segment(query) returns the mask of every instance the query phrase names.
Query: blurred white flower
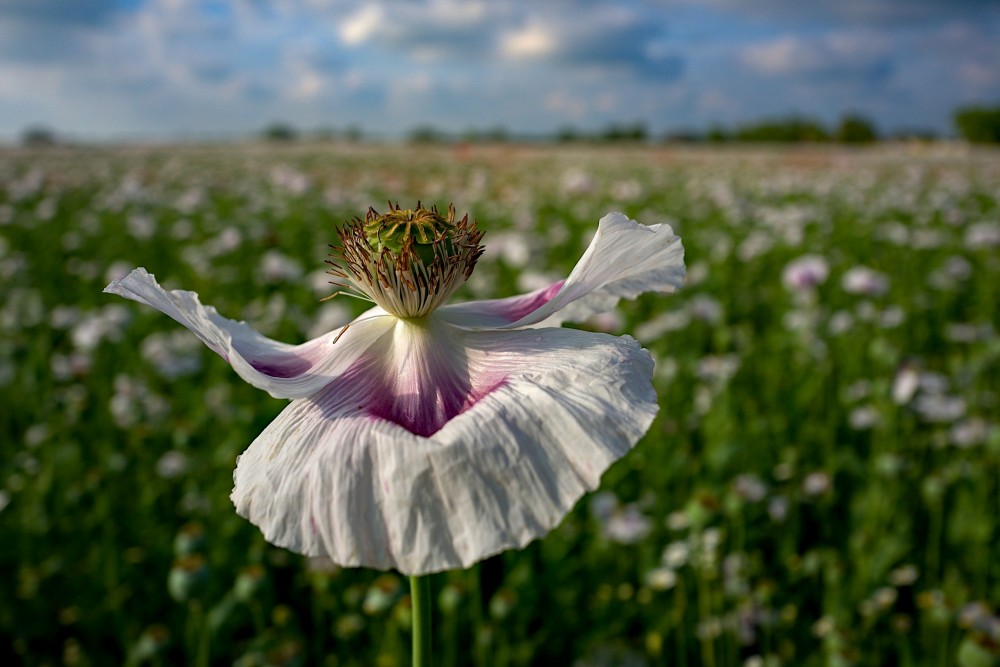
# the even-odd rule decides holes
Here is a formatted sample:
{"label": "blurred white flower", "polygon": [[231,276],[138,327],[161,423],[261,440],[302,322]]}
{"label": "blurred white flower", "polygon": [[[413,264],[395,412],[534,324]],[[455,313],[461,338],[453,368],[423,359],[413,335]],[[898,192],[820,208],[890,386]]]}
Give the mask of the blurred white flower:
{"label": "blurred white flower", "polygon": [[78,323],[82,316],[80,309],[76,306],[61,305],[53,307],[49,315],[49,323],[52,328],[57,329],[67,329]]}
{"label": "blurred white flower", "polygon": [[170,450],[161,456],[156,465],[156,473],[161,477],[167,479],[175,478],[183,474],[188,469],[188,457],[182,452],[175,450]]}
{"label": "blurred white flower", "polygon": [[894,587],[881,587],[874,592],[872,599],[877,608],[884,610],[892,606],[895,602],[898,596],[898,592]]}
{"label": "blurred white flower", "polygon": [[784,521],[788,513],[789,504],[787,498],[781,495],[772,497],[768,503],[768,514],[772,520],[779,523]]}
{"label": "blurred white flower", "polygon": [[154,366],[161,376],[168,379],[174,379],[198,372],[202,366],[201,358],[202,346],[198,340],[182,331],[176,330],[168,333],[157,332],[149,335],[142,342],[140,346],[140,352],[143,358]]}
{"label": "blurred white flower", "polygon": [[918,228],[913,230],[911,237],[911,246],[915,249],[934,249],[942,247],[945,242],[945,238],[942,232],[936,229],[924,228]]}
{"label": "blurred white flower", "polygon": [[745,263],[753,260],[769,251],[774,245],[774,240],[771,235],[763,231],[755,230],[750,233],[739,245],[736,252],[738,259]]}
{"label": "blurred white flower", "polygon": [[194,225],[188,218],[181,218],[174,222],[170,229],[170,236],[174,239],[180,241],[188,240],[192,235],[194,231]]}
{"label": "blurred white flower", "polygon": [[114,393],[109,404],[109,410],[116,425],[123,429],[131,429],[141,422],[152,423],[161,419],[170,411],[166,400],[150,391],[148,387],[140,381],[120,373],[114,380]]}
{"label": "blurred white flower", "polygon": [[599,491],[591,496],[588,504],[591,513],[598,521],[603,522],[612,516],[619,508],[620,504],[614,493],[609,491]]}
{"label": "blurred white flower", "polygon": [[618,181],[613,184],[611,188],[612,197],[619,202],[624,203],[628,203],[634,201],[643,195],[643,186],[638,180],[632,179],[627,180]]}
{"label": "blurred white flower", "polygon": [[339,329],[351,321],[352,317],[350,309],[345,304],[334,301],[327,301],[320,308],[315,320],[309,326],[304,333],[310,339],[317,338],[334,330]]}
{"label": "blurred white flower", "polygon": [[489,236],[490,252],[495,252],[504,263],[513,268],[522,268],[527,266],[531,257],[532,247],[525,234],[514,232],[498,232]]}
{"label": "blurred white flower", "polygon": [[854,317],[850,312],[843,310],[837,310],[830,318],[827,325],[827,329],[832,336],[838,336],[850,331],[854,324]]}
{"label": "blurred white flower", "polygon": [[928,393],[917,396],[913,403],[914,409],[924,421],[939,423],[956,421],[966,414],[966,403],[964,399],[958,396],[934,393]]}
{"label": "blurred white flower", "polygon": [[276,165],[271,172],[271,182],[277,187],[284,190],[293,195],[300,195],[306,192],[309,188],[311,184],[308,176],[300,171],[288,165]]}
{"label": "blurred white flower", "polygon": [[825,282],[829,273],[828,262],[822,257],[814,255],[805,255],[787,264],[782,272],[782,281],[786,288],[792,291],[809,291]]}
{"label": "blurred white flower", "polygon": [[604,522],[602,526],[602,533],[607,540],[626,545],[637,543],[647,537],[652,527],[651,521],[645,516],[641,512],[635,504],[629,504],[615,510]]}
{"label": "blurred white flower", "polygon": [[720,528],[714,526],[705,529],[701,534],[700,542],[702,551],[714,552],[718,550],[722,540],[722,532]]}
{"label": "blurred white flower", "polygon": [[889,580],[892,585],[898,587],[911,585],[916,582],[919,574],[918,568],[914,565],[910,564],[906,564],[899,567],[890,572],[889,576]]}
{"label": "blurred white flower", "polygon": [[904,364],[898,369],[893,382],[892,391],[892,397],[894,402],[898,405],[903,405],[908,404],[916,393],[920,385],[920,375],[915,367],[910,364]]}
{"label": "blurred white flower", "polygon": [[592,192],[595,188],[597,183],[593,177],[581,169],[575,168],[571,168],[562,174],[561,184],[563,193],[570,196],[586,194]]}
{"label": "blurred white flower", "polygon": [[815,471],[807,475],[804,479],[802,485],[802,490],[803,494],[809,497],[816,497],[827,493],[831,487],[831,480],[829,474],[825,471]]}
{"label": "blurred white flower", "polygon": [[218,235],[206,241],[203,245],[203,250],[208,257],[218,257],[227,254],[236,250],[240,247],[243,241],[243,234],[238,227],[230,225],[221,230]]}
{"label": "blurred white flower", "polygon": [[668,567],[660,566],[647,571],[645,578],[645,582],[652,590],[663,591],[671,589],[676,585],[678,578],[676,572]]}
{"label": "blurred white flower", "polygon": [[841,280],[842,289],[851,294],[858,294],[870,296],[882,296],[889,290],[889,280],[885,275],[865,266],[856,266],[845,272]]}
{"label": "blurred white flower", "polygon": [[991,428],[989,424],[983,419],[978,417],[965,419],[951,426],[949,433],[949,442],[956,447],[963,448],[974,446],[986,442],[989,436]]}
{"label": "blurred white flower", "polygon": [[104,340],[116,341],[121,339],[125,324],[131,316],[128,310],[117,304],[112,304],[84,315],[71,331],[71,339],[75,347],[84,352],[89,352],[93,350]]}
{"label": "blurred white flower", "polygon": [[104,276],[105,281],[109,282],[123,278],[131,271],[131,265],[121,260],[116,260],[109,265],[105,271]]}
{"label": "blurred white flower", "polygon": [[266,283],[280,283],[299,279],[303,273],[301,265],[295,260],[272,248],[264,254],[261,265],[260,274]]}
{"label": "blurred white flower", "polygon": [[666,521],[666,524],[669,529],[675,531],[680,531],[684,530],[690,526],[690,517],[688,513],[684,511],[675,511],[668,514]]}
{"label": "blurred white flower", "polygon": [[848,419],[849,425],[856,430],[868,430],[877,425],[880,421],[880,415],[877,409],[873,406],[868,405],[856,408],[850,412]]}
{"label": "blurred white flower", "polygon": [[708,295],[703,294],[699,294],[688,300],[687,309],[693,319],[711,324],[718,323],[723,317],[723,309],[720,303],[714,298]]}
{"label": "blurred white flower", "polygon": [[690,548],[686,542],[680,541],[676,541],[667,545],[663,552],[661,559],[662,563],[668,568],[675,570],[680,568],[687,564],[690,556]]}
{"label": "blurred white flower", "polygon": [[866,379],[862,379],[852,383],[845,388],[843,392],[843,397],[845,401],[852,402],[860,400],[869,397],[872,392],[872,382]]}
{"label": "blurred white flower", "polygon": [[964,242],[967,249],[974,250],[992,249],[1000,246],[1000,222],[991,220],[974,223],[967,228],[965,233]]}
{"label": "blurred white flower", "polygon": [[972,264],[966,258],[959,255],[953,255],[947,259],[944,265],[943,270],[952,278],[959,281],[963,281],[967,280],[972,276],[973,270]]}
{"label": "blurred white flower", "polygon": [[126,226],[130,235],[137,240],[144,241],[150,239],[154,234],[156,227],[155,221],[150,216],[139,214],[134,214],[127,217]]}
{"label": "blurred white flower", "polygon": [[332,282],[332,276],[324,269],[319,269],[309,273],[306,277],[306,281],[309,285],[313,293],[318,297],[328,297],[337,289]]}
{"label": "blurred white flower", "polygon": [[655,340],[666,333],[682,329],[690,325],[690,317],[686,310],[678,310],[676,311],[666,311],[637,326],[634,331],[635,336],[639,341],[648,342]]}
{"label": "blurred white flower", "polygon": [[967,323],[949,323],[945,329],[945,338],[951,342],[966,343],[973,343],[980,340],[990,340],[995,336],[995,332],[989,323],[978,325]]}
{"label": "blurred white flower", "polygon": [[698,378],[715,384],[724,384],[733,378],[741,365],[741,360],[738,354],[717,355],[709,355],[698,360],[696,372]]}
{"label": "blurred white flower", "polygon": [[889,329],[900,326],[906,319],[906,313],[901,307],[893,305],[886,308],[881,311],[878,316],[878,324],[880,328]]}
{"label": "blurred white flower", "polygon": [[735,478],[733,485],[733,489],[739,496],[748,501],[753,502],[757,502],[764,499],[767,493],[767,486],[764,482],[758,475],[751,473],[743,473]]}

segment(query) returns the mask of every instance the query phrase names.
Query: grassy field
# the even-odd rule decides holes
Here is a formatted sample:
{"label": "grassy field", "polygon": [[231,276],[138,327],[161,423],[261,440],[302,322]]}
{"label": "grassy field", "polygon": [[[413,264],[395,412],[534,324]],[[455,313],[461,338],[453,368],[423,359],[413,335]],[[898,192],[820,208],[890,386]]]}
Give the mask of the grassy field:
{"label": "grassy field", "polygon": [[331,145],[0,150],[0,663],[36,665],[406,665],[409,661],[409,602],[406,579],[395,573],[341,569],[269,546],[229,502],[234,460],[285,404],[243,383],[224,362],[168,317],[101,292],[110,279],[143,265],[169,287],[192,289],[226,316],[245,319],[270,336],[295,343],[347,322],[366,305],[348,300],[319,303],[330,291],[323,263],[338,224],[384,202],[454,204],[484,227],[487,251],[459,299],[504,296],[539,287],[569,272],[603,214],[617,209],[647,224],[670,222],[685,241],[689,278],[685,289],[671,298],[648,294],[582,326],[636,337],[653,353],[662,411],[648,434],[548,538],[465,571],[434,575],[436,651],[442,665],[747,665],[995,665],[1000,663],[1000,513],[1000,154],[955,146],[805,149],[440,147]]}

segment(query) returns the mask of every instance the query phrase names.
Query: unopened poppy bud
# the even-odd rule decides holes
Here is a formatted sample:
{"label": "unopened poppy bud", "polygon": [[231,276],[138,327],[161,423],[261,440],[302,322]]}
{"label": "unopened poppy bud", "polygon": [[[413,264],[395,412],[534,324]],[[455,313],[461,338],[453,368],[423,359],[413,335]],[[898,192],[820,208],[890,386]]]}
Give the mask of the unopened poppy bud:
{"label": "unopened poppy bud", "polygon": [[200,524],[194,523],[188,523],[181,527],[174,540],[174,550],[175,556],[181,557],[195,553],[204,548],[206,540],[204,528]]}
{"label": "unopened poppy bud", "polygon": [[173,599],[178,602],[185,602],[197,598],[204,592],[210,577],[209,569],[203,557],[197,554],[192,554],[181,557],[175,562],[168,575],[168,592]]}
{"label": "unopened poppy bud", "polygon": [[164,652],[169,643],[170,637],[169,631],[166,627],[157,624],[149,627],[141,634],[129,653],[128,664],[141,664],[153,660]]}
{"label": "unopened poppy bud", "polygon": [[266,571],[262,566],[254,564],[244,568],[238,575],[234,584],[233,593],[237,600],[244,602],[253,599],[262,588],[266,580]]}
{"label": "unopened poppy bud", "polygon": [[367,591],[362,608],[367,615],[377,615],[390,608],[401,596],[401,586],[398,578],[392,575],[383,575],[374,581],[372,586]]}

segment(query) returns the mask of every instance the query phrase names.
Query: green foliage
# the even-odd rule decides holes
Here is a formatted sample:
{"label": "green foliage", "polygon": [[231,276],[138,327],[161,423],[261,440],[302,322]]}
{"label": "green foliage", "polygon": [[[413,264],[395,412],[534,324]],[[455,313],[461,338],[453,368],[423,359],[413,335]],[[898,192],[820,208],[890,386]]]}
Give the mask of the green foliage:
{"label": "green foliage", "polygon": [[834,135],[836,141],[843,143],[859,144],[860,143],[870,143],[878,140],[878,133],[871,121],[862,116],[855,114],[847,114],[841,118],[840,122]]}
{"label": "green foliage", "polygon": [[59,142],[56,134],[52,129],[42,126],[35,126],[27,128],[22,134],[21,142],[24,146],[31,147],[53,146]]}
{"label": "green foliage", "polygon": [[287,142],[296,140],[299,134],[297,130],[292,126],[286,123],[276,121],[267,126],[262,132],[262,137],[268,141],[283,142]]}
{"label": "green foliage", "polygon": [[[487,252],[458,298],[506,297],[569,273],[602,215],[618,209],[647,224],[671,222],[684,240],[690,278],[673,296],[647,295],[581,326],[636,336],[654,357],[661,412],[649,433],[547,538],[462,571],[433,576],[435,652],[441,665],[995,665],[1000,591],[1000,430],[996,414],[1000,358],[998,158],[994,155],[872,150],[572,146],[567,149],[471,146],[458,161],[452,147],[278,144],[246,146],[0,151],[0,595],[0,665],[408,665],[409,601],[406,579],[394,573],[343,569],[269,546],[229,503],[235,459],[286,404],[244,384],[228,366],[167,316],[100,292],[111,277],[137,264],[277,339],[295,343],[350,321],[366,304],[318,300],[332,291],[323,264],[338,225],[387,200],[457,206],[484,227]],[[785,287],[783,272],[804,254],[825,260],[829,278],[801,290]],[[910,397],[893,388],[912,370],[919,383]],[[885,283],[853,273],[860,265],[878,271]]]}
{"label": "green foliage", "polygon": [[1000,106],[994,107],[987,107],[974,106],[958,109],[954,115],[954,123],[961,135],[967,140],[974,143],[1000,143]]}
{"label": "green foliage", "polygon": [[829,141],[830,137],[826,129],[818,121],[796,116],[783,119],[767,120],[739,127],[733,132],[733,138],[738,141],[769,142],[780,143],[815,142]]}

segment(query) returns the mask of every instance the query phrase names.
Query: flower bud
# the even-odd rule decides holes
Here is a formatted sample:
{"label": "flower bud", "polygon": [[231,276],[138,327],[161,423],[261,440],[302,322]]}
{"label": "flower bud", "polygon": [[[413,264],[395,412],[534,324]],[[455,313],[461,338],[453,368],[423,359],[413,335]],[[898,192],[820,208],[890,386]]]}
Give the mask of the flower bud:
{"label": "flower bud", "polygon": [[174,540],[174,550],[175,556],[180,557],[186,556],[197,552],[204,548],[206,541],[204,528],[201,524],[195,523],[188,523],[181,527]]}
{"label": "flower bud", "polygon": [[169,573],[167,585],[170,596],[177,602],[185,602],[199,597],[204,593],[210,578],[210,571],[203,557],[197,554],[184,555],[176,560]]}
{"label": "flower bud", "polygon": [[255,564],[247,567],[242,570],[237,577],[233,589],[233,593],[236,599],[242,602],[246,602],[254,598],[260,591],[263,587],[267,577],[267,573],[263,567]]}

